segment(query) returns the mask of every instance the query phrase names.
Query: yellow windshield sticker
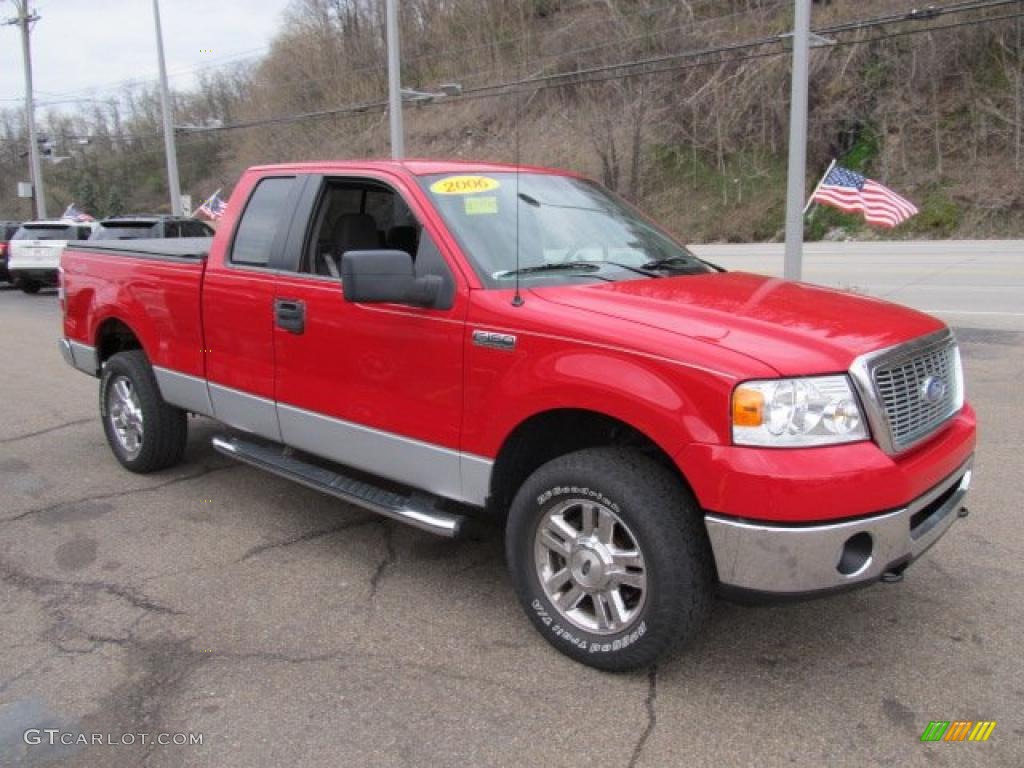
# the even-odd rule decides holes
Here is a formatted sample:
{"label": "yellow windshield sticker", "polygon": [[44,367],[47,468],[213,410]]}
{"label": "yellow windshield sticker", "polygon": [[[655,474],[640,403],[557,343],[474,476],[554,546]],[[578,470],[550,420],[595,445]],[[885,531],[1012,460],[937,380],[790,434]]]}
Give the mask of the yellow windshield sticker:
{"label": "yellow windshield sticker", "polygon": [[466,215],[477,215],[498,214],[498,202],[497,197],[490,196],[484,197],[467,197],[464,201]]}
{"label": "yellow windshield sticker", "polygon": [[459,176],[451,176],[437,181],[430,185],[430,191],[436,194],[455,195],[465,195],[493,190],[499,188],[499,182],[495,179],[483,176],[461,175]]}

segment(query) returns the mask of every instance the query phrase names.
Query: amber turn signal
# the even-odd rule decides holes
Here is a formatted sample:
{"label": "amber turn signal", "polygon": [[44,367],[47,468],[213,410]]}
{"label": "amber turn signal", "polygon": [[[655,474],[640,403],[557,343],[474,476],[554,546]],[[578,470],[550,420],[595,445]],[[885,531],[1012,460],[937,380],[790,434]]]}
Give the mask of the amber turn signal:
{"label": "amber turn signal", "polygon": [[763,424],[764,416],[764,397],[761,392],[740,387],[735,390],[732,401],[732,418],[734,426],[756,427]]}

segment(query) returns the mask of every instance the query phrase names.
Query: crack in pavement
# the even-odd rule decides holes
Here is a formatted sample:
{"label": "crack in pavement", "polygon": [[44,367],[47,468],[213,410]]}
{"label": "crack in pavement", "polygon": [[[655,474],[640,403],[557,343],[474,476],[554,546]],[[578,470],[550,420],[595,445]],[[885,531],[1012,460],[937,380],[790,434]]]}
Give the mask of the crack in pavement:
{"label": "crack in pavement", "polygon": [[[96,710],[82,718],[80,728],[82,732],[128,732],[153,733],[173,730],[166,721],[168,708],[189,690],[189,686],[208,659],[208,655],[197,652],[192,646],[193,638],[166,635],[143,639],[135,639],[126,650],[127,656],[124,666],[130,672],[121,683],[109,688]],[[149,765],[157,745],[154,739],[143,746],[138,757],[131,756],[131,765]]]}
{"label": "crack in pavement", "polygon": [[390,521],[386,517],[379,520],[384,532],[385,556],[378,565],[370,580],[370,591],[369,598],[372,602],[376,597],[380,582],[387,568],[395,564],[397,560],[397,555],[394,540],[394,530]]}
{"label": "crack in pavement", "polygon": [[74,426],[95,421],[95,416],[90,418],[75,420],[63,423],[52,427],[46,428],[32,432],[0,439],[0,444],[7,444],[39,436]]}
{"label": "crack in pavement", "polygon": [[240,563],[268,551],[310,541],[342,531],[351,529],[365,525],[377,523],[378,519],[369,517],[346,522],[329,528],[310,531],[286,540],[258,545],[252,548],[235,562]]}
{"label": "crack in pavement", "polygon": [[657,695],[657,681],[658,669],[656,664],[650,668],[648,675],[648,690],[645,702],[645,706],[647,714],[647,724],[638,739],[626,768],[635,768],[646,744],[657,723],[657,715],[655,706]]}
{"label": "crack in pavement", "polygon": [[336,652],[303,656],[271,651],[241,651],[243,652],[216,653],[210,658],[214,660],[218,658],[234,661],[249,661],[253,660],[280,663],[295,664],[318,663],[333,661],[347,661],[352,659],[353,654]]}
{"label": "crack in pavement", "polygon": [[163,605],[129,587],[103,581],[66,581],[49,577],[31,575],[17,569],[7,562],[0,560],[0,582],[29,591],[40,597],[49,598],[60,598],[56,591],[62,589],[83,590],[93,592],[100,592],[125,601],[134,608],[152,613],[177,616],[184,613]]}
{"label": "crack in pavement", "polygon": [[252,650],[253,651],[216,652],[210,655],[196,651],[212,664],[220,659],[230,662],[243,662],[250,661],[299,665],[332,662],[353,662],[365,671],[367,661],[377,662],[381,669],[391,673],[397,667],[405,671],[413,670],[426,676],[451,682],[472,683],[489,686],[518,695],[525,701],[534,701],[536,696],[534,688],[521,688],[503,679],[468,673],[444,664],[431,664],[404,659],[396,660],[394,656],[384,653],[375,653],[365,650],[334,651],[317,654],[301,655],[284,652]]}
{"label": "crack in pavement", "polygon": [[7,518],[0,519],[0,523],[10,523],[20,521],[34,515],[50,512],[66,507],[94,501],[103,501],[143,493],[151,493],[173,485],[197,479],[215,473],[239,468],[243,465],[233,463],[221,466],[201,466],[200,471],[188,475],[172,478],[152,486],[92,495],[70,500],[58,502],[43,507],[33,508]]}

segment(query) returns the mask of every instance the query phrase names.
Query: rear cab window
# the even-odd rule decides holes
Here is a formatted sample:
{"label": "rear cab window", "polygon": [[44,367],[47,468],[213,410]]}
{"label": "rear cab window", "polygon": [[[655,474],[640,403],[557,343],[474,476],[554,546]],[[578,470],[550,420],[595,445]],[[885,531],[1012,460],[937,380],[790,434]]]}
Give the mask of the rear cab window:
{"label": "rear cab window", "polygon": [[236,230],[230,252],[230,263],[238,266],[268,268],[271,260],[279,239],[283,239],[293,207],[290,198],[296,187],[296,177],[268,177],[259,181],[249,198]]}

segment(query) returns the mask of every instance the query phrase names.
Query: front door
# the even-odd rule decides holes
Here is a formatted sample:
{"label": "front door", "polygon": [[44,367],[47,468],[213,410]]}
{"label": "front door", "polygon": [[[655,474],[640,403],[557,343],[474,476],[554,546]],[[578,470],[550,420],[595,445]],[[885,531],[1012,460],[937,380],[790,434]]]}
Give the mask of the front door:
{"label": "front door", "polygon": [[[293,269],[278,276],[276,302],[302,320],[278,318],[274,330],[278,416],[284,443],[351,466],[450,498],[463,499],[459,448],[461,428],[463,364],[462,342],[467,296],[460,277],[444,257],[396,179],[346,177],[324,179],[308,201],[311,226],[305,236],[290,239],[287,257]],[[341,254],[349,250],[402,249],[413,255],[419,274],[442,274],[446,280],[450,307],[434,309],[394,304],[355,304],[345,300],[339,275]]]}

